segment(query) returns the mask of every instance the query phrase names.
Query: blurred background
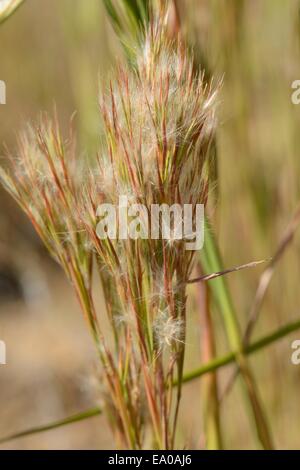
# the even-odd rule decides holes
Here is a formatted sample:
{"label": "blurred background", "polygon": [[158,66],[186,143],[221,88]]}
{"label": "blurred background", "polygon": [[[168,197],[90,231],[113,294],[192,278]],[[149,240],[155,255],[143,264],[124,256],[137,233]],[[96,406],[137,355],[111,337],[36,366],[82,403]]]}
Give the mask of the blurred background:
{"label": "blurred background", "polygon": [[[272,256],[300,198],[300,107],[291,103],[291,83],[300,77],[300,0],[181,0],[180,5],[184,31],[198,58],[205,64],[207,74],[224,78],[219,110],[220,124],[217,139],[219,166],[219,196],[214,208],[215,227],[226,267]],[[59,268],[49,257],[27,221],[10,198],[0,188],[0,337],[7,345],[7,366],[0,366],[0,437],[32,426],[44,424],[94,406],[98,399],[95,383],[95,353],[72,291]],[[99,82],[104,84],[121,52],[100,0],[26,0],[10,19],[0,26],[0,79],[7,83],[7,104],[0,106],[0,125],[1,160],[6,145],[14,152],[17,132],[29,121],[36,120],[40,111],[52,111],[55,103],[62,127],[67,130],[71,114],[75,111],[79,153],[83,157],[94,154],[102,137],[97,102]],[[285,449],[300,448],[300,366],[291,365],[291,342],[300,338],[300,331],[283,339],[279,343],[252,356],[251,360],[275,439],[276,447]],[[298,234],[277,268],[253,336],[260,336],[300,317],[300,237]],[[113,442],[104,417],[95,417],[90,420],[2,445],[0,449],[82,449],[113,448]],[[223,404],[221,416],[226,449],[255,448],[241,399],[239,387],[235,386]],[[179,433],[189,448],[200,448],[203,442],[201,410],[201,380],[185,386]],[[228,280],[241,325],[245,327],[262,267],[229,276]],[[199,312],[191,300],[186,370],[200,365],[201,331],[199,324]],[[229,350],[220,325],[218,329],[217,351],[220,355]],[[219,373],[221,389],[231,372],[230,366]]]}

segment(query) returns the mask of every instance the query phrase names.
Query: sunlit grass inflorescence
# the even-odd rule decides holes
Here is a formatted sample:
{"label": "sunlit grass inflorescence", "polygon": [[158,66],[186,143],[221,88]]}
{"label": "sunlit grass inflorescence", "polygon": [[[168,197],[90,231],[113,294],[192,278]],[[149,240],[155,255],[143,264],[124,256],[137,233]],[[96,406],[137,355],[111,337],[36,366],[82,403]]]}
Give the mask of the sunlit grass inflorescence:
{"label": "sunlit grass inflorescence", "polygon": [[[121,365],[126,376],[134,362],[134,370],[139,370],[146,392],[152,423],[156,433],[157,445],[169,447],[174,445],[174,432],[177,416],[170,385],[177,371],[179,382],[183,367],[186,308],[185,282],[190,275],[194,253],[186,251],[184,241],[155,240],[150,238],[134,240],[127,239],[99,240],[96,232],[97,220],[96,209],[103,202],[117,204],[120,196],[127,196],[130,202],[146,206],[149,217],[151,204],[190,204],[195,208],[197,204],[206,204],[209,184],[210,158],[210,148],[216,125],[215,114],[217,89],[204,83],[201,74],[197,75],[193,69],[193,62],[181,42],[172,43],[167,37],[160,24],[154,21],[138,51],[136,66],[133,70],[123,66],[119,67],[115,81],[110,84],[109,90],[100,100],[106,138],[105,146],[102,153],[105,157],[99,158],[87,184],[83,204],[87,208],[84,223],[93,241],[96,252],[106,268],[111,281],[117,276],[116,288],[121,306],[126,313],[120,322],[119,307],[115,314],[118,320],[118,351],[124,355]],[[132,350],[132,344],[138,344],[140,348]],[[129,366],[126,360],[127,356],[131,358]]]}
{"label": "sunlit grass inflorescence", "polygon": [[[1,170],[0,176],[3,183],[30,219],[49,251],[62,266],[75,289],[97,345],[103,371],[107,409],[119,446],[130,448],[142,448],[149,430],[154,448],[173,448],[180,400],[185,346],[186,310],[186,282],[190,275],[193,264],[194,252],[185,250],[185,240],[141,239],[100,239],[97,235],[97,207],[103,203],[117,204],[120,196],[126,196],[130,202],[143,204],[150,213],[151,204],[190,204],[195,208],[197,204],[206,204],[210,177],[211,144],[216,127],[215,112],[218,87],[205,84],[201,74],[195,73],[192,59],[181,41],[170,41],[165,30],[165,20],[153,19],[136,54],[137,59],[134,68],[119,66],[114,80],[100,100],[100,108],[105,130],[105,143],[94,163],[87,163],[83,171],[74,158],[75,149],[72,135],[68,144],[63,142],[56,119],[52,122],[44,116],[38,127],[28,129],[21,137],[17,158],[11,158],[13,169],[11,173]],[[93,259],[97,266],[103,289],[113,342],[104,341],[101,322],[97,317],[93,299],[92,268]],[[175,378],[178,384],[176,393],[172,386]]]}

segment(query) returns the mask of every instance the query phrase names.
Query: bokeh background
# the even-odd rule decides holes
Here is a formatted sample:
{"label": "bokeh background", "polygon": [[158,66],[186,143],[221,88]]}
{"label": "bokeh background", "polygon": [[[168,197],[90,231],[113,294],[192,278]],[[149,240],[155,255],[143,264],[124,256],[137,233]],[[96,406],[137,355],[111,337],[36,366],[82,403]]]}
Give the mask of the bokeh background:
{"label": "bokeh background", "polygon": [[[300,0],[181,0],[180,5],[184,31],[199,58],[206,67],[207,73],[223,79],[219,110],[220,124],[217,139],[219,167],[218,199],[214,206],[215,230],[219,240],[226,267],[272,256],[300,198],[300,107],[291,103],[291,83],[300,77]],[[0,188],[0,336],[7,344],[7,366],[0,366],[0,437],[32,426],[44,424],[94,406],[99,399],[96,384],[95,353],[72,291],[60,270],[48,256],[27,221],[7,195]],[[101,137],[101,124],[97,103],[99,83],[105,83],[121,52],[105,14],[101,0],[26,0],[15,14],[0,27],[0,77],[7,85],[7,104],[0,106],[0,125],[1,160],[6,145],[14,152],[17,132],[28,122],[36,119],[40,111],[52,111],[55,103],[62,127],[67,129],[71,114],[76,111],[75,123],[78,139],[78,153],[83,157],[95,154]],[[253,356],[251,360],[275,439],[276,446],[285,449],[300,448],[300,366],[291,365],[291,342],[300,338],[300,331]],[[261,312],[254,336],[259,336],[300,317],[300,239],[298,234],[277,268]],[[80,449],[113,448],[113,441],[104,417],[95,417],[90,420],[2,445],[1,449]],[[256,448],[237,385],[223,403],[221,415],[227,449]],[[201,408],[201,379],[185,387],[179,432],[188,447],[199,448],[204,443]],[[245,326],[262,267],[228,276],[228,280],[241,325]],[[191,292],[186,368],[200,365],[201,334],[199,315]],[[217,329],[217,354],[228,351],[221,324]],[[227,367],[218,374],[221,390],[232,369]]]}

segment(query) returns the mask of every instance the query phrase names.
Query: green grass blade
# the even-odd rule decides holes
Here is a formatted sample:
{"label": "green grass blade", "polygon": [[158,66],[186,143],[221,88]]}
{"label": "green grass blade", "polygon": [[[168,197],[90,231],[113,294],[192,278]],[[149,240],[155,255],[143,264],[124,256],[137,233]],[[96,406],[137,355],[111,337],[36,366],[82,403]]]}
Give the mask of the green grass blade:
{"label": "green grass blade", "polygon": [[[252,415],[258,437],[262,445],[266,449],[273,448],[270,433],[264,411],[259,398],[256,384],[250,368],[247,362],[243,349],[243,345],[242,336],[236,314],[225,277],[219,277],[212,281],[210,285],[214,301],[218,308],[224,323],[230,348],[237,353],[235,357],[240,369],[245,392],[244,396],[247,406]],[[204,270],[208,272],[216,272],[224,270],[221,255],[210,224],[206,218],[206,227],[204,248],[200,251],[200,261]]]}
{"label": "green grass blade", "polygon": [[103,0],[105,8],[110,18],[114,28],[118,35],[122,30],[123,29],[122,26],[121,21],[116,9],[115,8],[112,1],[110,0]]}
{"label": "green grass blade", "polygon": [[[150,4],[149,0],[120,0],[119,9],[114,6],[112,0],[104,0],[104,5],[113,25],[115,30],[119,37],[130,33],[134,35],[143,29],[145,24],[149,23],[150,13]],[[124,41],[124,37],[121,37],[122,41]],[[123,9],[120,7],[123,6]],[[125,20],[125,24],[123,24]],[[130,30],[129,32],[128,27]]]}
{"label": "green grass blade", "polygon": [[[240,348],[242,343],[237,332],[239,328],[236,318],[232,301],[225,277],[222,276],[217,278],[210,283],[210,287],[212,292],[214,301],[218,309],[222,313],[222,317],[226,327],[228,337],[231,347],[235,350]],[[219,250],[210,224],[206,218],[205,222],[206,224],[205,241],[204,246],[200,253],[200,259],[202,267],[205,272],[216,272],[223,271],[223,264]]]}
{"label": "green grass blade", "polygon": [[123,0],[123,3],[126,10],[128,14],[132,16],[135,20],[137,24],[142,23],[143,21],[143,16],[142,12],[140,8],[139,2],[136,0]]}
{"label": "green grass blade", "polygon": [[[250,345],[244,350],[244,354],[248,356],[259,351],[285,337],[291,333],[295,331],[300,330],[300,321],[297,321],[284,326],[278,329],[269,335],[265,336],[254,342]],[[236,357],[239,352],[231,352],[219,358],[217,358],[198,368],[190,372],[185,374],[183,378],[183,383],[187,383],[191,381],[199,378],[206,374],[236,362]]]}
{"label": "green grass blade", "polygon": [[29,436],[43,432],[52,430],[71,424],[85,420],[94,416],[100,415],[102,412],[100,408],[96,407],[71,416],[58,421],[53,422],[43,426],[34,427],[6,437],[0,439],[0,444],[6,443],[6,442],[23,437]]}
{"label": "green grass blade", "polygon": [[[95,407],[85,411],[71,416],[59,421],[54,422],[44,426],[35,427],[0,439],[0,445],[15,439],[59,428],[69,424],[75,423],[102,414],[101,408]],[[254,342],[245,349],[244,354],[249,355],[259,351],[285,337],[295,331],[300,330],[300,321],[297,321],[284,326]],[[187,383],[192,381],[198,379],[208,373],[213,372],[219,369],[235,362],[238,352],[232,352],[208,362],[199,368],[185,374],[181,383]],[[177,386],[176,382],[174,382],[174,386]]]}

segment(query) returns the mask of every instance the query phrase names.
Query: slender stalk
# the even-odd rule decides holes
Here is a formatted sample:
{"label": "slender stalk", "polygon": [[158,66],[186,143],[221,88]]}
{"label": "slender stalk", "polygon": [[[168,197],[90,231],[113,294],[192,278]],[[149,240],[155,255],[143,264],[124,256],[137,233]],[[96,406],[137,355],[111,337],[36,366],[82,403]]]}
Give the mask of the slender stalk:
{"label": "slender stalk", "polygon": [[[0,439],[0,444],[8,442],[12,440],[51,430],[53,430],[66,425],[74,423],[102,414],[102,409],[95,407],[88,410],[46,425],[32,428],[10,435]],[[246,356],[251,355],[269,346],[290,334],[300,329],[300,321],[297,321],[284,326],[278,329],[272,333],[261,338],[245,348],[244,353]],[[219,358],[217,358],[202,366],[184,375],[182,383],[187,383],[200,378],[208,373],[211,373],[219,369],[236,362],[236,352],[231,352]],[[176,380],[173,385],[177,386]]]}
{"label": "slender stalk", "polygon": [[[243,352],[245,356],[251,355],[272,344],[283,338],[291,333],[300,329],[300,321],[296,321],[278,329],[272,333],[261,338],[245,348]],[[197,379],[208,373],[236,362],[236,358],[238,353],[236,350],[236,352],[232,352],[225,355],[220,358],[215,359],[193,371],[185,374],[183,379],[183,383],[187,383],[195,379]],[[176,385],[176,382],[173,384]]]}
{"label": "slender stalk", "polygon": [[[244,333],[243,340],[244,347],[249,344],[254,328],[258,320],[264,299],[277,265],[285,253],[286,249],[289,247],[294,238],[295,233],[300,223],[300,206],[299,204],[291,221],[286,228],[278,247],[274,255],[271,259],[267,267],[260,277],[253,303],[250,311],[246,328]],[[239,373],[238,366],[229,379],[221,398],[221,400],[229,393]]]}
{"label": "slender stalk", "polygon": [[[264,449],[272,449],[273,447],[271,436],[264,411],[262,407],[253,375],[244,354],[242,336],[228,287],[224,277],[219,277],[212,282],[211,287],[215,303],[216,303],[223,319],[228,339],[231,349],[237,352],[235,357],[240,369],[245,389],[245,398],[250,406],[256,429],[257,435]],[[217,244],[213,234],[212,227],[206,218],[206,225],[207,229],[205,235],[206,236],[203,250],[201,250],[200,255],[201,264],[207,272],[222,271],[223,269],[221,258]]]}
{"label": "slender stalk", "polygon": [[83,412],[77,413],[61,420],[57,420],[51,423],[45,425],[33,427],[28,429],[8,436],[4,438],[0,439],[0,444],[1,444],[17,439],[33,435],[52,430],[57,429],[61,427],[88,419],[92,417],[100,415],[102,412],[99,407],[95,407],[90,409]]}

